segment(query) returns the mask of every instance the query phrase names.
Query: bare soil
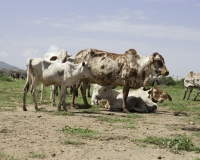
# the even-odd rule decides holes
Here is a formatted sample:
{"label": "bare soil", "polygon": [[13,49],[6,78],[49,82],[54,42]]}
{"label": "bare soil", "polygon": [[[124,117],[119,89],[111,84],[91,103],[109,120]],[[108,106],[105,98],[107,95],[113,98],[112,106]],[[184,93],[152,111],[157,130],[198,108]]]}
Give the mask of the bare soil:
{"label": "bare soil", "polygon": [[[193,132],[200,131],[200,125],[187,122],[193,116],[191,115],[183,113],[175,114],[166,107],[159,108],[157,112],[152,114],[140,114],[141,118],[136,118],[133,124],[121,123],[112,123],[97,120],[98,117],[105,117],[114,118],[112,117],[124,118],[128,114],[122,113],[111,112],[104,109],[101,109],[100,113],[84,113],[79,109],[71,109],[70,112],[74,112],[75,116],[59,115],[52,114],[58,108],[43,106],[38,106],[41,107],[46,108],[46,111],[40,112],[35,112],[33,105],[27,106],[28,111],[24,112],[21,107],[17,107],[17,110],[13,111],[6,111],[0,110],[0,153],[4,153],[6,155],[0,157],[2,160],[10,158],[20,160],[42,159],[32,157],[33,154],[43,154],[45,160],[91,160],[95,159],[112,160],[154,160],[158,159],[167,160],[193,160],[196,158],[200,158],[200,154],[193,152],[181,151],[180,154],[173,154],[169,149],[165,148],[162,149],[155,145],[145,145],[142,143],[135,140],[138,139],[142,139],[148,136],[167,137],[174,137],[175,135],[184,134],[192,138],[195,144],[200,144],[200,137],[193,136]],[[93,130],[100,132],[93,137],[83,137],[76,135],[66,134],[60,130],[67,125],[73,128],[87,128]],[[84,143],[79,145],[68,144],[64,144],[65,140],[78,141]],[[126,125],[133,126],[134,128],[125,127]]]}

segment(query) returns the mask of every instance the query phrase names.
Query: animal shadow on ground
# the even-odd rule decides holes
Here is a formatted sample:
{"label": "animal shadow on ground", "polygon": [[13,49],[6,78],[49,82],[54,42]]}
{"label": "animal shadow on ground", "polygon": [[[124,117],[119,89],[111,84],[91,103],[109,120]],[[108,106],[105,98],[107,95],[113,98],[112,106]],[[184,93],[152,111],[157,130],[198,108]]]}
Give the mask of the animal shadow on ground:
{"label": "animal shadow on ground", "polygon": [[171,114],[171,112],[167,111],[162,111],[164,110],[160,111],[158,110],[154,113],[157,114]]}
{"label": "animal shadow on ground", "polygon": [[181,128],[181,130],[195,132],[199,132],[200,130],[200,128],[192,127],[185,127]]}

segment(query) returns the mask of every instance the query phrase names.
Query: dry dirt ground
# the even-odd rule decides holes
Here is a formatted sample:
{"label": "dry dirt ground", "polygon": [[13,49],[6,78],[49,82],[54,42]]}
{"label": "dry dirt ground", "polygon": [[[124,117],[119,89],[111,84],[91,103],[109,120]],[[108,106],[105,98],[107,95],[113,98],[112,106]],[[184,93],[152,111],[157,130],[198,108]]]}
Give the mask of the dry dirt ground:
{"label": "dry dirt ground", "polygon": [[[46,108],[46,111],[36,113],[32,105],[27,106],[28,111],[24,112],[21,107],[17,107],[17,110],[13,111],[6,111],[0,110],[0,153],[4,154],[0,159],[17,160],[21,160],[42,159],[40,158],[35,158],[31,155],[40,154],[44,155],[43,159],[48,160],[93,160],[97,159],[108,160],[154,160],[158,159],[167,160],[193,160],[196,158],[200,158],[200,154],[193,152],[181,151],[180,154],[174,154],[168,149],[162,149],[157,146],[148,144],[144,145],[140,142],[139,142],[134,139],[142,139],[148,136],[167,137],[172,137],[179,134],[185,134],[188,136],[192,136],[194,130],[200,129],[200,126],[196,124],[190,124],[185,120],[192,115],[179,114],[181,115],[176,115],[166,107],[159,108],[156,114],[140,114],[141,118],[135,119],[133,124],[129,124],[121,122],[113,124],[105,121],[99,121],[97,117],[105,117],[112,118],[114,117],[123,118],[128,114],[122,113],[110,112],[103,109],[102,108],[100,113],[84,113],[77,109],[68,110],[76,114],[73,116],[51,114],[57,109],[54,107],[38,106],[41,107]],[[77,135],[67,134],[63,133],[60,129],[67,125],[73,128],[87,128],[93,130],[100,132],[93,137],[82,137]],[[84,143],[80,145],[66,144],[63,143],[68,140],[81,142]],[[200,144],[198,137],[193,136],[193,143]],[[126,127],[126,125],[132,126],[133,128]]]}

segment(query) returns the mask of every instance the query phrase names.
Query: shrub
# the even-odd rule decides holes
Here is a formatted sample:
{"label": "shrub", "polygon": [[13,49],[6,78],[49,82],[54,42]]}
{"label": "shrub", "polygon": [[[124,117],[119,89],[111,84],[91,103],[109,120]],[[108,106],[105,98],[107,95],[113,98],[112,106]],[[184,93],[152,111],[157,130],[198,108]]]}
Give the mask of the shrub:
{"label": "shrub", "polygon": [[11,77],[2,75],[1,73],[0,75],[0,81],[4,81],[13,82],[14,81]]}

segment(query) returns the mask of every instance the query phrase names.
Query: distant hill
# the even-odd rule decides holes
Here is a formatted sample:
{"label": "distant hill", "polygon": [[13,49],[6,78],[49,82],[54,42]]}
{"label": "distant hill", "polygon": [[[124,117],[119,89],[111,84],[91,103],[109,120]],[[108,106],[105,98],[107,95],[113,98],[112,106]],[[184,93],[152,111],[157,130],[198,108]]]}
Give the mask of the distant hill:
{"label": "distant hill", "polygon": [[0,69],[16,69],[18,70],[21,69],[15,66],[10,65],[4,62],[0,61]]}

